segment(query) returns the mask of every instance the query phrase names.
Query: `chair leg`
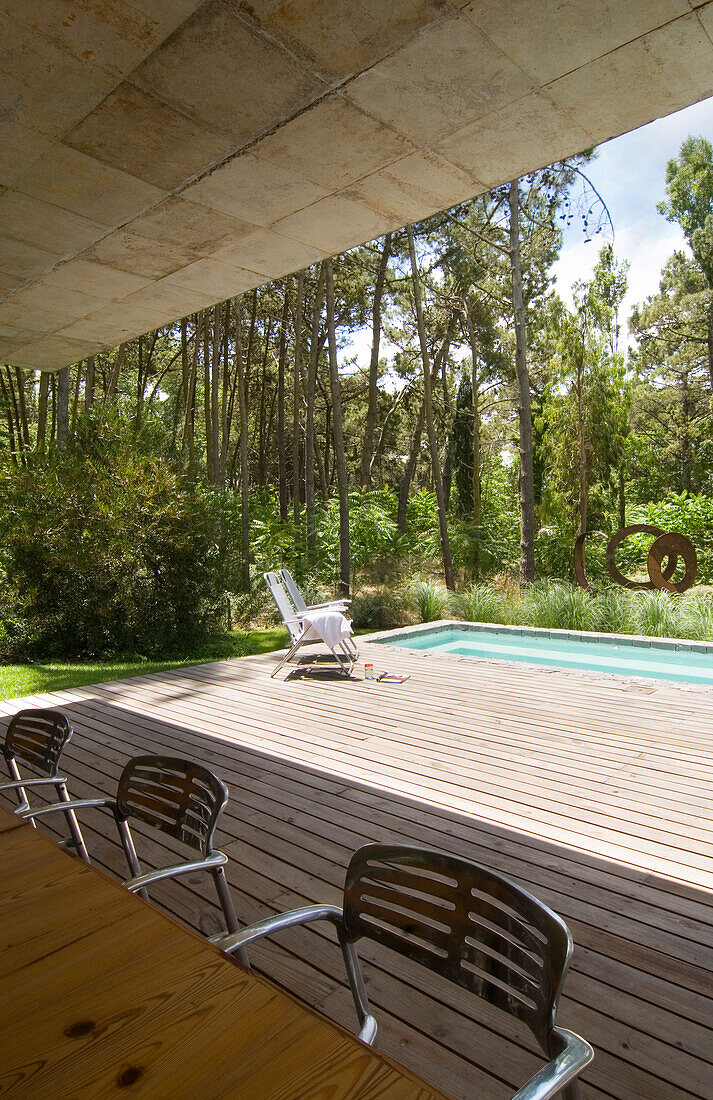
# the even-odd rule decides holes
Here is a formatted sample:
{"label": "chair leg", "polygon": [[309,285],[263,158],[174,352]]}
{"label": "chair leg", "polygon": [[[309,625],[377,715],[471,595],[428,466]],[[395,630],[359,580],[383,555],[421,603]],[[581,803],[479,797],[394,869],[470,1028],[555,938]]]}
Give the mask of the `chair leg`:
{"label": "chair leg", "polygon": [[[68,845],[75,849],[80,858],[87,863],[91,862],[79,823],[76,814],[73,810],[67,810],[65,814],[71,838],[68,842]],[[65,802],[70,802],[70,796],[65,783],[58,785],[59,800]]]}
{"label": "chair leg", "polygon": [[[117,827],[122,845],[132,877],[136,876],[141,874],[141,867],[136,852],[132,836],[127,822],[117,818]],[[145,901],[150,902],[149,894],[145,887],[135,892]]]}
{"label": "chair leg", "polygon": [[345,941],[340,932],[339,939],[351,991],[360,1026],[359,1038],[369,1045],[373,1044],[377,1031],[377,1023],[372,1014],[355,945]]}
{"label": "chair leg", "polygon": [[[231,893],[227,881],[223,867],[218,867],[211,872],[213,876],[222,910],[225,918],[228,933],[233,933],[239,931],[241,927],[237,918]],[[247,970],[251,969],[246,948],[240,948],[234,955]]]}
{"label": "chair leg", "polygon": [[279,662],[271,674],[272,679],[294,655],[300,647],[302,643],[302,639],[298,638]]}

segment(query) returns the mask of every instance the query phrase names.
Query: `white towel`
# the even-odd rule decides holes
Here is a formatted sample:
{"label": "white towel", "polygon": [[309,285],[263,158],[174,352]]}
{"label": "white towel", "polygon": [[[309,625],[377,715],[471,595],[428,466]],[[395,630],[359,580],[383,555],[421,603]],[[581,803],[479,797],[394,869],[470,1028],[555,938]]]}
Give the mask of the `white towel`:
{"label": "white towel", "polygon": [[323,641],[333,650],[344,639],[352,635],[352,625],[341,612],[333,610],[329,611],[315,611],[303,617],[304,627],[304,641]]}

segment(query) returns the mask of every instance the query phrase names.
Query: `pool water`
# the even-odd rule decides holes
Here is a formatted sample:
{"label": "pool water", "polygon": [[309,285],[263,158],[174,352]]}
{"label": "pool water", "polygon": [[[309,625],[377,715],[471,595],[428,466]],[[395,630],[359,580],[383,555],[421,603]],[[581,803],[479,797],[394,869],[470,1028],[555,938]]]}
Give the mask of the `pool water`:
{"label": "pool water", "polygon": [[469,656],[616,674],[624,676],[646,677],[713,685],[713,646],[661,640],[642,641],[608,636],[580,634],[572,632],[539,630],[534,628],[513,629],[473,625],[443,628],[439,627],[398,634],[378,639],[380,643],[409,649],[424,650],[441,655]]}

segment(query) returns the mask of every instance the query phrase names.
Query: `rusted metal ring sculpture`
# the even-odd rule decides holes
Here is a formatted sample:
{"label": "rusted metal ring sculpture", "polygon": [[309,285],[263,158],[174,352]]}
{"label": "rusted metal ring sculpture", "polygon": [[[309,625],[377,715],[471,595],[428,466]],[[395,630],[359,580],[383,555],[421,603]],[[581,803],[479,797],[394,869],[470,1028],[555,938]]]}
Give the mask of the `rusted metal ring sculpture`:
{"label": "rusted metal ring sculpture", "polygon": [[[666,533],[659,536],[650,548],[647,560],[647,568],[653,587],[675,593],[681,594],[691,587],[695,582],[697,570],[697,557],[695,549],[689,539],[679,533]],[[677,562],[677,555],[683,559],[685,570],[683,577],[678,581],[672,581],[671,562]],[[662,560],[668,557],[668,565],[663,571],[661,568]]]}
{"label": "rusted metal ring sculpture", "polygon": [[[695,549],[689,539],[679,533],[663,533],[659,527],[648,524],[637,524],[621,528],[612,535],[607,545],[605,559],[607,568],[613,580],[622,587],[634,590],[663,590],[679,594],[691,587],[695,582],[697,570],[697,557]],[[638,582],[626,577],[616,565],[616,551],[623,541],[630,536],[639,533],[646,533],[654,536],[655,540],[650,549],[647,560],[648,581]],[[584,556],[584,543],[589,534],[604,534],[598,531],[578,534],[574,547],[574,569],[578,585],[588,591],[593,591],[587,579]],[[685,570],[683,577],[678,581],[672,581],[680,557],[684,560]]]}
{"label": "rusted metal ring sculpture", "polygon": [[592,591],[592,588],[586,576],[586,572],[584,550],[584,543],[587,538],[592,535],[598,535],[606,539],[606,534],[601,531],[595,531],[587,532],[585,531],[577,536],[574,546],[573,562],[575,575],[578,583],[580,587],[587,591]]}
{"label": "rusted metal ring sculpture", "polygon": [[[657,538],[665,533],[655,525],[643,524],[637,524],[621,528],[611,537],[606,550],[606,565],[609,572],[616,583],[626,588],[636,590],[652,590],[656,587],[652,579],[644,582],[635,582],[621,573],[616,564],[615,556],[619,545],[633,534],[644,533],[650,534]],[[677,566],[677,559],[674,555],[673,559],[669,558],[665,571],[667,577],[672,576]]]}

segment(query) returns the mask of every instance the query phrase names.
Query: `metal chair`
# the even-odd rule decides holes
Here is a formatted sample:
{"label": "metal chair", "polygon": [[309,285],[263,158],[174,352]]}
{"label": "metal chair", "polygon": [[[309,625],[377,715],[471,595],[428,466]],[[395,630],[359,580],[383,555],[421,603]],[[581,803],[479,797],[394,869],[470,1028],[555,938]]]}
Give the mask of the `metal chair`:
{"label": "metal chair", "polygon": [[571,935],[560,917],[530,894],[493,871],[454,856],[416,848],[372,844],[361,848],[352,856],[347,872],[342,906],[312,905],[263,920],[217,942],[223,951],[233,952],[264,936],[316,920],[327,920],[335,924],[359,1021],[359,1038],[372,1044],[378,1029],[367,998],[355,944],[362,936],[397,951],[527,1024],[550,1062],[517,1092],[513,1100],[547,1100],[560,1094],[569,1100],[578,1098],[576,1079],[594,1055],[587,1041],[556,1024],[556,1010],[573,948]]}
{"label": "metal chair", "polygon": [[[224,872],[227,856],[212,847],[215,828],[229,797],[226,785],[208,769],[188,759],[140,755],[127,763],[120,777],[116,797],[73,800],[67,804],[74,809],[98,808],[108,810],[113,814],[131,875],[122,885],[149,901],[147,887],[160,881],[199,871],[208,871],[213,878],[228,933],[236,933],[240,927]],[[129,823],[135,820],[160,831],[199,853],[201,857],[142,873]],[[60,810],[63,806],[54,804],[24,816],[38,818]],[[247,965],[247,956],[243,950],[240,958]]]}
{"label": "metal chair", "polygon": [[[286,591],[298,615],[307,615],[314,612],[334,610],[346,614],[351,603],[350,599],[345,598],[312,605],[307,605],[288,568],[282,568],[279,572],[279,576]],[[358,657],[358,650],[352,638],[344,638],[344,645],[353,653],[355,661]]]}
{"label": "metal chair", "polygon": [[[49,787],[55,789],[71,835],[59,843],[63,848],[76,850],[83,859],[88,859],[85,843],[74,811],[66,806],[70,801],[66,776],[59,772],[60,759],[65,745],[71,739],[73,731],[69,719],[62,711],[54,709],[25,709],[12,716],[1,750],[13,781],[0,784],[0,792],[15,792],[18,802],[14,813],[25,816],[31,809],[27,791]],[[33,778],[22,778],[19,765],[41,774]]]}
{"label": "metal chair", "polygon": [[[262,574],[280,614],[283,624],[288,631],[291,644],[287,652],[280,660],[271,674],[273,678],[280,670],[297,652],[302,645],[311,640],[321,640],[329,648],[336,660],[340,669],[346,676],[350,675],[358,655],[358,650],[351,638],[340,640],[336,646],[329,643],[311,622],[309,625],[304,621],[310,618],[310,609],[300,612],[295,611],[285,589],[281,575],[273,571]],[[311,610],[328,611],[341,611],[337,606]],[[318,637],[310,639],[311,629]]]}

